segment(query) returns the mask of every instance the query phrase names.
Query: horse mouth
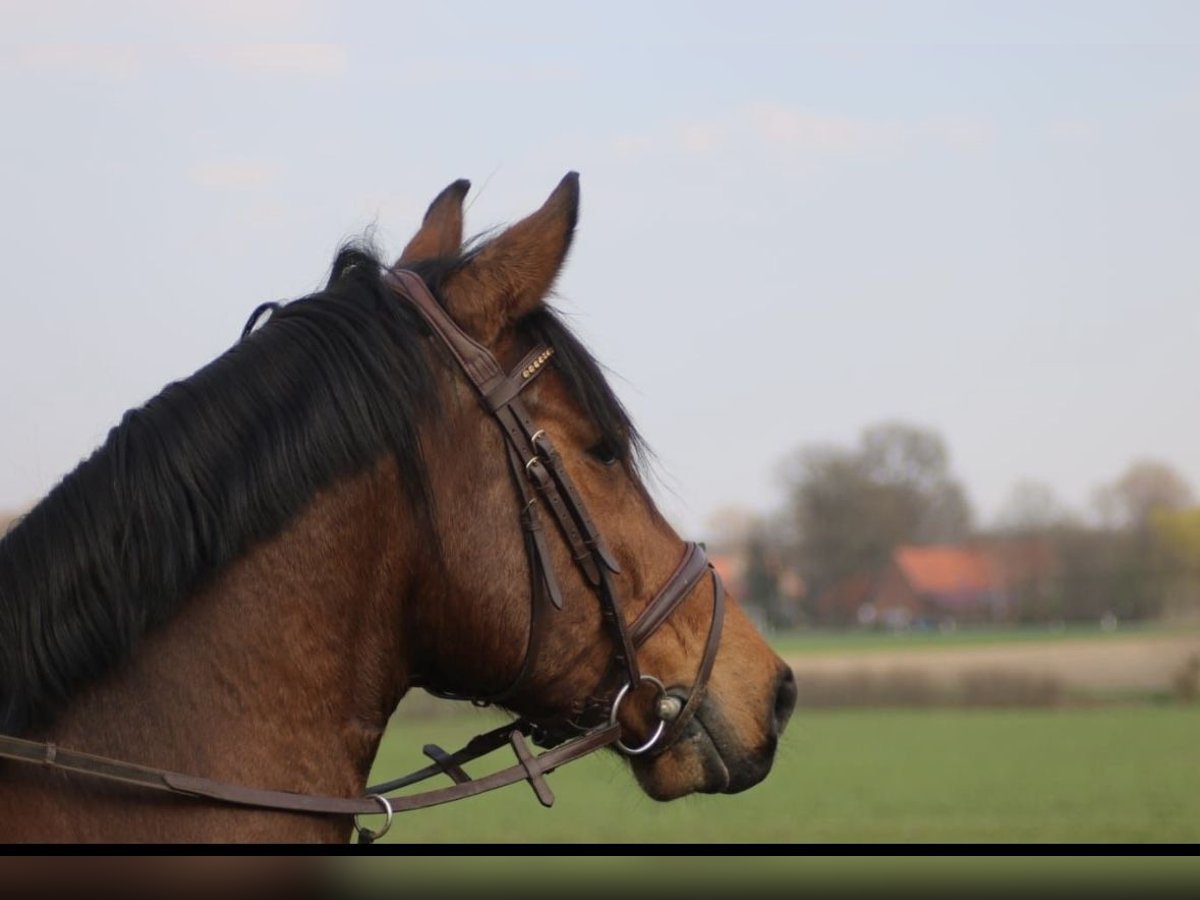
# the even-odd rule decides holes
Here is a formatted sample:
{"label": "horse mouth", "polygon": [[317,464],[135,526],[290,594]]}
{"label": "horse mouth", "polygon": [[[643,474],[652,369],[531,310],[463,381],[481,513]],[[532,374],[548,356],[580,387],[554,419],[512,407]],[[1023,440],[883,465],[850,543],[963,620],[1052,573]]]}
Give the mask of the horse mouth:
{"label": "horse mouth", "polygon": [[771,770],[777,741],[774,735],[769,735],[760,750],[749,750],[740,742],[719,712],[706,700],[672,746],[654,758],[632,757],[632,768],[639,785],[653,799],[664,801],[678,798],[693,793],[718,794],[735,794],[746,790],[762,781]]}

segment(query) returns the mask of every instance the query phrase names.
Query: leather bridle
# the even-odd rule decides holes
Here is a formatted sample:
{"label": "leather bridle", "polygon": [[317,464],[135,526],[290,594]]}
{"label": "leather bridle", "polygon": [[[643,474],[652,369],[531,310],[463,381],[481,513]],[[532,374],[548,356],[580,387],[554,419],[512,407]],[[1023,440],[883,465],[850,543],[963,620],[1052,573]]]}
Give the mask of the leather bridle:
{"label": "leather bridle", "polygon": [[[584,578],[599,599],[602,623],[613,645],[612,660],[601,684],[613,684],[580,701],[569,716],[544,721],[521,718],[474,737],[461,749],[451,754],[432,744],[423,749],[433,764],[400,778],[368,787],[365,797],[347,798],[259,789],[129,763],[0,734],[0,756],[165,792],[263,809],[354,816],[360,843],[369,843],[387,831],[396,812],[424,808],[468,797],[519,781],[528,781],[542,805],[550,806],[555,799],[543,776],[560,766],[610,745],[627,755],[660,754],[674,743],[700,707],[716,656],[724,615],[724,588],[700,545],[688,542],[672,575],[633,621],[627,623],[611,577],[621,570],[586,508],[549,436],[533,422],[520,395],[552,361],[554,348],[539,344],[506,374],[490,351],[457,326],[417,274],[396,268],[383,274],[383,281],[418,312],[466,376],[504,435],[508,460],[521,505],[520,519],[529,563],[532,603],[526,652],[514,678],[501,690],[485,695],[468,695],[421,685],[435,695],[487,705],[513,697],[533,670],[550,605],[561,611],[565,600],[548,551],[539,508],[549,511]],[[636,652],[708,574],[713,587],[713,615],[695,680],[683,700],[655,677],[641,672]],[[656,687],[658,725],[647,742],[632,748],[622,742],[618,713],[622,700],[646,682]],[[507,744],[515,752],[517,764],[475,780],[461,766]],[[440,774],[450,776],[453,786],[402,796],[386,795]],[[376,831],[358,825],[357,815],[385,814],[385,825]],[[242,336],[254,328],[262,307],[254,311]],[[546,751],[535,755],[526,742],[527,736]]]}

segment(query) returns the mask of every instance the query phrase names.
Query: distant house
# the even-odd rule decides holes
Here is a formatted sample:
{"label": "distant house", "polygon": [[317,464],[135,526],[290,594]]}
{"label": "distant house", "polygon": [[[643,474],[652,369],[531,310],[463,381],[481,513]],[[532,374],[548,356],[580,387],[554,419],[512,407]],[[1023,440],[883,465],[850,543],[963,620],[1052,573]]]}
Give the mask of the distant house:
{"label": "distant house", "polygon": [[882,624],[894,627],[904,627],[914,622],[937,623],[954,623],[1000,621],[1007,618],[1008,599],[1002,574],[984,550],[962,546],[903,546],[896,549],[876,580],[871,600],[876,619]]}
{"label": "distant house", "polygon": [[995,541],[961,545],[899,546],[892,553],[888,561],[875,576],[857,615],[859,624],[903,628],[916,624],[948,626],[1011,621],[1017,617],[1019,604],[1032,591],[1040,590],[1055,575],[1056,563],[1048,544],[1030,541]]}
{"label": "distant house", "polygon": [[815,622],[826,625],[839,626],[851,625],[856,623],[870,625],[875,623],[872,595],[876,577],[868,574],[858,574],[838,580],[821,591],[811,602],[810,611]]}

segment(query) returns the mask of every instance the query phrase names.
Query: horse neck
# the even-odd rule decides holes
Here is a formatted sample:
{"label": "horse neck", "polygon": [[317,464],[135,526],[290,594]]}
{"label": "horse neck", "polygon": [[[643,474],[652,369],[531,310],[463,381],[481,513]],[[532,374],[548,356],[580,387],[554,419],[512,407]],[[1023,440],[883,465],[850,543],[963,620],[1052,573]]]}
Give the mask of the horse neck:
{"label": "horse neck", "polygon": [[[388,718],[409,684],[401,601],[413,582],[410,543],[394,466],[382,461],[374,470],[343,480],[320,494],[280,536],[246,553],[207,589],[188,600],[169,622],[147,636],[136,654],[119,672],[86,690],[40,739],[126,761],[257,787],[346,796],[361,795]],[[12,793],[0,782],[0,839],[100,840],[346,840],[350,832],[349,820],[256,811],[182,798],[169,799],[34,770],[16,773],[20,786]]]}

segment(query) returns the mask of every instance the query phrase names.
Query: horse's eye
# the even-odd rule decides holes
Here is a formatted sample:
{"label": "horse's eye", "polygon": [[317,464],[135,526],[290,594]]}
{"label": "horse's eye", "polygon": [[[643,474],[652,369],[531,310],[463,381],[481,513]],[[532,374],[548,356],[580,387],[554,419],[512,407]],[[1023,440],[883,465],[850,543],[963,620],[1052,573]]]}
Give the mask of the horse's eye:
{"label": "horse's eye", "polygon": [[617,463],[620,457],[619,452],[612,442],[603,438],[600,442],[589,448],[587,452],[598,461],[607,466],[611,466]]}

